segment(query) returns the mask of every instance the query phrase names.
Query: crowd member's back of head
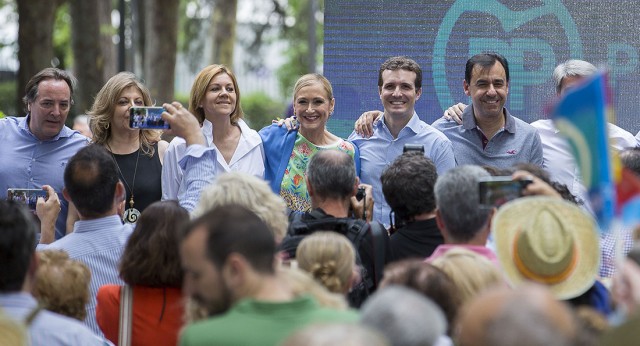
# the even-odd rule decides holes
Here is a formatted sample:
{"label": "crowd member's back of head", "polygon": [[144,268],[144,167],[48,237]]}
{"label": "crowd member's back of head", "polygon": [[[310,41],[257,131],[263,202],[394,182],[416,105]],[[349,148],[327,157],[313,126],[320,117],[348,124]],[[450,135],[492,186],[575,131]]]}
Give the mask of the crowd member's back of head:
{"label": "crowd member's back of head", "polygon": [[412,346],[425,345],[432,345],[445,334],[447,327],[445,317],[438,307],[431,300],[408,288],[397,286],[389,286],[378,291],[366,301],[361,310],[361,322],[365,325],[371,327],[385,335],[392,345]]}
{"label": "crowd member's back of head", "polygon": [[357,182],[356,172],[354,160],[347,154],[343,152],[335,150],[324,150],[317,153],[311,158],[307,167],[306,174],[307,183],[311,197],[320,200],[345,200],[354,195]]}
{"label": "crowd member's back of head", "polygon": [[431,264],[418,259],[414,260],[409,259],[393,263],[385,267],[384,277],[380,285],[381,288],[391,285],[400,285],[414,290],[429,298],[441,308],[447,320],[448,326],[447,334],[450,335],[459,308],[462,302],[462,298],[456,285],[446,273],[441,269]]}
{"label": "crowd member's back of head", "polygon": [[179,231],[185,228],[189,221],[189,213],[174,200],[156,202],[147,207],[138,220],[136,226],[127,243],[120,262],[120,276],[124,282],[131,286],[138,285],[152,287],[182,287],[183,273],[181,268],[178,243],[180,237]]}
{"label": "crowd member's back of head", "polygon": [[407,222],[413,221],[417,215],[433,212],[436,207],[434,192],[434,186],[438,175],[434,163],[420,152],[406,152],[401,155],[389,166],[384,170],[381,176],[382,189],[385,199],[394,213],[397,219]]}
{"label": "crowd member's back of head", "polygon": [[462,248],[454,248],[430,262],[436,267],[441,269],[453,281],[457,288],[463,304],[468,301],[487,288],[505,283],[501,272],[492,262],[483,256],[469,250]]}
{"label": "crowd member's back of head", "polygon": [[528,284],[515,290],[504,287],[485,291],[467,304],[462,311],[457,323],[455,340],[457,345],[490,346],[515,345],[538,346],[572,346],[576,333],[575,321],[569,309],[564,303],[557,301],[554,297],[545,287],[532,284]]}
{"label": "crowd member's back of head", "polygon": [[32,217],[24,206],[16,202],[10,201],[0,200],[0,229],[2,233],[0,240],[0,293],[5,293],[16,292],[22,290],[28,272],[32,269],[33,261],[35,240],[37,229],[36,225],[32,221]]}
{"label": "crowd member's back of head", "polygon": [[279,279],[286,283],[296,296],[309,295],[313,297],[321,306],[339,310],[345,310],[349,307],[344,294],[331,292],[307,272],[301,269],[289,266],[280,266],[277,272]]}
{"label": "crowd member's back of head", "polygon": [[627,148],[623,150],[620,154],[620,160],[622,165],[632,171],[636,174],[640,176],[640,146],[635,148]]}
{"label": "crowd member's back of head", "polygon": [[467,165],[454,168],[439,177],[435,185],[435,194],[439,221],[444,227],[439,228],[447,230],[442,232],[446,243],[465,243],[477,236],[479,232],[486,230],[488,235],[488,226],[494,209],[484,207],[480,204],[478,182],[480,178],[490,177],[488,173],[480,167]]}
{"label": "crowd member's back of head", "polygon": [[248,174],[237,172],[221,174],[214,182],[202,191],[199,202],[193,214],[196,217],[200,216],[213,209],[219,206],[234,204],[243,206],[255,213],[259,217],[268,225],[278,243],[283,238],[286,233],[288,222],[286,214],[286,205],[283,199],[272,192],[269,186],[264,180]]}
{"label": "crowd member's back of head", "polygon": [[33,295],[37,298],[39,302],[45,309],[70,317],[74,318],[80,321],[84,321],[86,314],[85,306],[89,300],[89,285],[91,277],[91,273],[88,267],[82,262],[69,259],[68,254],[61,250],[46,250],[38,252],[39,264],[36,274],[35,284],[32,290]]}
{"label": "crowd member's back of head", "polygon": [[559,193],[562,198],[566,200],[575,204],[583,204],[584,202],[574,195],[571,192],[568,186],[559,182],[552,180],[548,172],[543,168],[533,164],[527,163],[521,163],[513,166],[511,172],[520,170],[528,172],[540,179],[547,184],[552,187],[555,191]]}
{"label": "crowd member's back of head", "polygon": [[86,218],[94,218],[101,217],[110,212],[114,205],[115,191],[119,181],[118,176],[117,167],[113,158],[103,147],[96,145],[90,145],[77,152],[68,162],[64,173],[65,193],[65,197],[69,197],[76,207],[81,217]]}
{"label": "crowd member's back of head", "polygon": [[300,268],[308,272],[325,287],[331,292],[345,294],[350,290],[353,279],[355,262],[355,251],[351,242],[343,235],[336,232],[331,232],[316,232],[304,238],[299,245],[296,252],[296,259]]}

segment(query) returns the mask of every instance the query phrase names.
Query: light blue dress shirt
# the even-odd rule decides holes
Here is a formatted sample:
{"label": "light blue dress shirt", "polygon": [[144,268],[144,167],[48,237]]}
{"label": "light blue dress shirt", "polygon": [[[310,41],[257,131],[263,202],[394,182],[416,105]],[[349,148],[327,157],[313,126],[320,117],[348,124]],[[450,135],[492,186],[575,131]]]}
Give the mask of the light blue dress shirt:
{"label": "light blue dress shirt", "polygon": [[[36,316],[28,327],[30,341],[29,345],[74,346],[108,345],[112,344],[94,334],[85,326],[76,320],[45,310],[41,310]],[[26,318],[37,307],[37,302],[29,293],[22,292],[0,294],[0,306],[6,315],[10,318],[20,323],[24,323]]]}
{"label": "light blue dress shirt", "polygon": [[[39,189],[45,184],[53,187],[60,196],[64,185],[63,177],[64,170],[68,161],[75,153],[88,144],[88,138],[65,126],[56,137],[48,141],[41,141],[32,134],[28,126],[29,114],[25,117],[8,117],[0,120],[0,171],[0,194],[6,198],[8,188],[35,188]],[[56,223],[56,240],[66,235],[66,222],[68,203],[65,199],[61,198],[61,211]]]}
{"label": "light blue dress shirt", "polygon": [[416,144],[424,146],[425,156],[433,161],[439,175],[456,166],[456,162],[451,141],[442,133],[419,119],[415,112],[407,124],[399,133],[397,139],[393,137],[385,123],[381,120],[374,124],[374,134],[369,138],[365,138],[353,132],[348,139],[358,146],[360,151],[361,173],[361,181],[373,186],[374,209],[373,214],[374,220],[388,226],[390,222],[389,215],[391,210],[384,197],[380,180],[381,175],[384,169],[403,153],[404,144]]}

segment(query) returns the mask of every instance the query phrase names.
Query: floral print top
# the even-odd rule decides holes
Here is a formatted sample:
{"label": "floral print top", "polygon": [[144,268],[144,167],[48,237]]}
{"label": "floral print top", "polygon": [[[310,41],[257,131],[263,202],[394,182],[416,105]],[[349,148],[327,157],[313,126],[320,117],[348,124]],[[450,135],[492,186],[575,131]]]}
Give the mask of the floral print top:
{"label": "floral print top", "polygon": [[335,143],[324,146],[318,146],[312,143],[299,133],[298,134],[290,158],[281,183],[280,195],[285,201],[289,210],[294,211],[305,212],[311,210],[311,204],[305,180],[305,171],[311,157],[317,152],[321,150],[340,150],[345,152],[353,158],[355,154],[355,150],[352,143],[341,139]]}

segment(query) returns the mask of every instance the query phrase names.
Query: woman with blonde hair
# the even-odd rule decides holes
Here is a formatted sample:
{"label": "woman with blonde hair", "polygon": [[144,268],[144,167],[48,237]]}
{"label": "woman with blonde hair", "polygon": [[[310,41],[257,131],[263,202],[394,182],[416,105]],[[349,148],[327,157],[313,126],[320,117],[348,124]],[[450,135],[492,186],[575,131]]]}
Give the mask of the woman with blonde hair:
{"label": "woman with blonde hair", "polygon": [[193,212],[193,217],[198,217],[219,206],[232,204],[242,206],[247,208],[253,212],[267,224],[273,233],[277,243],[280,242],[286,233],[288,224],[286,213],[286,206],[283,200],[272,192],[267,183],[261,179],[247,174],[236,172],[231,173],[226,173],[218,176],[214,182],[202,191],[198,204]]}
{"label": "woman with blonde hair", "polygon": [[111,153],[118,167],[120,178],[126,188],[126,199],[124,221],[132,223],[137,221],[140,214],[147,206],[161,198],[161,176],[164,153],[168,146],[167,142],[160,139],[161,131],[146,129],[133,129],[129,126],[130,110],[131,106],[152,106],[153,102],[149,90],[132,72],[120,72],[109,79],[96,96],[95,100],[88,114],[90,118],[90,127],[93,134],[92,143],[103,146]]}
{"label": "woman with blonde hair", "polygon": [[475,252],[460,247],[456,247],[448,251],[443,255],[433,260],[431,264],[446,273],[458,289],[460,296],[462,305],[463,305],[482,291],[487,288],[498,285],[506,285],[503,276],[499,269],[487,258]]}
{"label": "woman with blonde hair", "polygon": [[359,153],[357,147],[351,143],[336,136],[328,131],[326,127],[328,121],[334,110],[335,101],[331,84],[325,77],[319,74],[306,74],[299,78],[294,87],[293,106],[298,127],[290,131],[285,127],[275,124],[264,128],[259,132],[265,147],[265,178],[269,183],[273,191],[283,197],[290,211],[305,212],[311,209],[310,199],[304,176],[307,165],[311,157],[320,150],[340,150],[349,154],[355,161],[357,174],[359,175],[360,165]]}
{"label": "woman with blonde hair", "polygon": [[316,232],[304,238],[300,243],[296,251],[296,258],[298,267],[308,272],[318,281],[330,291],[335,293],[346,294],[350,289],[354,280],[355,260],[355,251],[352,244],[344,235],[334,232]]}
{"label": "woman with blonde hair", "polygon": [[[214,147],[217,155],[216,162],[216,172],[220,173],[229,172],[242,172],[262,178],[264,174],[264,158],[262,142],[257,132],[249,128],[243,119],[243,113],[240,103],[240,93],[236,79],[230,69],[223,65],[213,64],[202,69],[196,77],[190,92],[189,105],[189,112],[196,116],[202,127],[202,132],[209,147]],[[171,141],[166,154],[162,175],[162,200],[175,199],[182,200],[186,191],[183,174],[179,161],[184,157],[187,147],[184,139],[177,137]]]}

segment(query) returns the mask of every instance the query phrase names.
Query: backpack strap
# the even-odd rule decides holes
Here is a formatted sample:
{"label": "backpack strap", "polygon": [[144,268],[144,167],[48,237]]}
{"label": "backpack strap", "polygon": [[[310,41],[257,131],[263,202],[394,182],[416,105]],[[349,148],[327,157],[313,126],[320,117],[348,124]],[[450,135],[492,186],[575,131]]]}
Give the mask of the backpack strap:
{"label": "backpack strap", "polygon": [[374,253],[374,275],[376,283],[376,288],[382,277],[385,263],[386,251],[386,243],[385,239],[388,237],[386,229],[379,222],[373,221],[368,225],[370,225],[371,233],[373,241]]}

